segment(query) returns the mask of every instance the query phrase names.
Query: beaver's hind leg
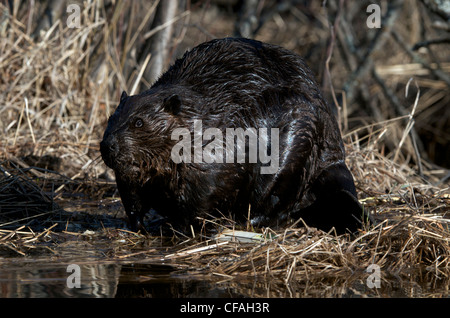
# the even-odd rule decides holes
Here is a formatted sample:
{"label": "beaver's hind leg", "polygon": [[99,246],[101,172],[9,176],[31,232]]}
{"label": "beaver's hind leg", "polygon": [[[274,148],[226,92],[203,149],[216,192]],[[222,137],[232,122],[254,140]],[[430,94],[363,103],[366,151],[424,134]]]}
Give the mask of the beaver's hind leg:
{"label": "beaver's hind leg", "polygon": [[353,233],[357,231],[367,219],[363,208],[358,200],[352,176],[350,172],[343,163],[339,163],[324,170],[314,182],[310,190],[312,195],[316,198],[313,204],[301,210],[293,216],[302,218],[308,226],[317,227],[328,232],[333,226],[338,234],[349,232]]}

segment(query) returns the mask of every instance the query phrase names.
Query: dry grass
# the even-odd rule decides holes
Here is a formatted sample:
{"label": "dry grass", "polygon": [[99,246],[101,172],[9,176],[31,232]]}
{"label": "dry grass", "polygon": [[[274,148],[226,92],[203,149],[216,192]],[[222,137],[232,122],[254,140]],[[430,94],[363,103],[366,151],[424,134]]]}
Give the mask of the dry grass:
{"label": "dry grass", "polygon": [[[142,67],[132,60],[124,48],[131,48],[144,32],[138,18],[129,25],[136,33],[120,38],[126,28],[121,29],[119,9],[113,10],[108,18],[103,15],[100,1],[91,1],[83,7],[81,29],[70,29],[60,19],[36,38],[32,38],[30,28],[36,21],[29,21],[26,14],[10,15],[4,5],[0,3],[0,117],[0,157],[2,161],[0,176],[0,246],[25,256],[33,249],[43,247],[56,253],[61,240],[78,240],[82,234],[67,230],[67,222],[74,222],[70,215],[61,219],[61,212],[56,205],[64,193],[91,192],[91,199],[100,200],[103,187],[111,184],[107,170],[99,158],[98,145],[108,116],[113,110],[122,89],[134,87],[139,81]],[[165,251],[151,247],[142,249],[142,242],[155,238],[106,227],[87,235],[94,241],[100,237],[113,241],[115,247],[104,257],[116,261],[143,259],[168,262],[181,269],[221,277],[225,279],[246,276],[277,277],[286,282],[319,274],[349,274],[363,272],[369,264],[376,264],[387,271],[396,272],[406,269],[423,267],[434,273],[448,272],[450,256],[450,193],[446,177],[449,172],[421,158],[412,136],[415,112],[426,113],[433,103],[446,98],[448,87],[441,81],[433,81],[422,78],[417,81],[419,86],[431,89],[421,93],[416,89],[410,96],[417,95],[406,115],[397,117],[388,116],[374,124],[370,123],[349,129],[349,110],[344,103],[340,115],[348,154],[347,162],[355,178],[360,198],[377,222],[355,236],[327,233],[295,224],[287,229],[257,229],[274,239],[251,244],[224,242],[198,235],[193,239],[178,236],[174,244],[165,244]],[[401,63],[388,67],[376,68],[380,76],[396,76],[427,75],[430,71],[416,64]],[[329,33],[324,22],[316,33],[309,33],[311,42]],[[47,155],[50,160],[41,162],[24,160],[30,155],[40,158]],[[282,19],[278,15],[268,27],[266,34]],[[194,21],[200,14],[191,13],[197,31],[200,27]],[[37,231],[34,221],[46,226]],[[381,88],[374,86],[366,89],[376,92]],[[448,72],[447,63],[440,66]],[[399,79],[390,78],[388,84]],[[406,82],[401,89],[407,91]],[[146,13],[141,19],[149,19]],[[57,231],[56,224],[63,227]]]}

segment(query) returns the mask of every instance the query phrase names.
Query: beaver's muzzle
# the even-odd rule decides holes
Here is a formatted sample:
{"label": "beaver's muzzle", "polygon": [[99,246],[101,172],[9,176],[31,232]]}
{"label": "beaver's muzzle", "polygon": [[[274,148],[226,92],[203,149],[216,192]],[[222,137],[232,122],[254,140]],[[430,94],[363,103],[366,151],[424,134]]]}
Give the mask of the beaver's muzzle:
{"label": "beaver's muzzle", "polygon": [[114,135],[110,135],[108,136],[104,136],[104,137],[100,144],[100,150],[102,157],[103,160],[108,167],[113,168],[115,158],[117,158],[119,151],[118,143]]}

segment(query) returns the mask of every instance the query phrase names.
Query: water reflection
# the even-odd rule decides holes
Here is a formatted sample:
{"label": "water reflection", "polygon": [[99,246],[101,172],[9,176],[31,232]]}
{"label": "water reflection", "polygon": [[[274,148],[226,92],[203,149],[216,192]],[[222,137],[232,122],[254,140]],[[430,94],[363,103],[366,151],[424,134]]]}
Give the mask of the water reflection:
{"label": "water reflection", "polygon": [[114,297],[116,293],[121,269],[121,265],[110,264],[80,265],[81,273],[81,284],[80,288],[69,288],[67,284],[67,279],[72,272],[67,272],[67,265],[41,264],[30,269],[28,266],[21,267],[1,269],[0,274],[0,296],[9,298],[62,297]]}
{"label": "water reflection", "polygon": [[202,277],[189,275],[175,270],[170,266],[154,264],[81,264],[81,288],[68,288],[67,279],[71,272],[67,272],[67,264],[34,264],[23,266],[0,268],[0,297],[8,298],[55,297],[120,297],[182,298],[264,297],[277,298],[322,297],[449,297],[449,282],[448,278],[417,272],[406,277],[384,277],[380,288],[369,289],[363,277],[319,277],[312,279],[297,281],[286,284],[280,280],[257,280],[247,277],[225,281],[209,276]]}

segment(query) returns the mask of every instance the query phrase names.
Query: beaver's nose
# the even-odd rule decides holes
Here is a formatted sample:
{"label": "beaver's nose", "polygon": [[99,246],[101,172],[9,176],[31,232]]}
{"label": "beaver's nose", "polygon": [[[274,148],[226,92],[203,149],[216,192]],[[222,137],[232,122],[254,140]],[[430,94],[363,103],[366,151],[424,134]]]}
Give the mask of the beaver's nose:
{"label": "beaver's nose", "polygon": [[110,135],[104,137],[100,144],[100,151],[103,159],[107,166],[112,167],[112,165],[114,158],[118,155],[119,151],[118,143],[114,135]]}

